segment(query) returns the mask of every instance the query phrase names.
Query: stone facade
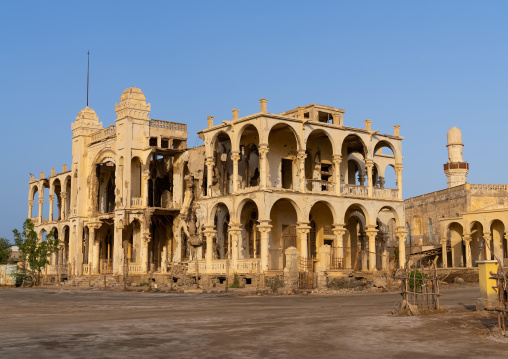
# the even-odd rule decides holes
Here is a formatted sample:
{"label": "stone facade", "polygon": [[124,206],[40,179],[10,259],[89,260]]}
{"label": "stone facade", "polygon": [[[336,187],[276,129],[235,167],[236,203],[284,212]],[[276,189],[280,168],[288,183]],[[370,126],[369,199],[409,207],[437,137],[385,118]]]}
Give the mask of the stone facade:
{"label": "stone facade", "polygon": [[[448,180],[448,188],[443,190],[407,199],[404,203],[405,210],[406,226],[411,253],[416,253],[434,248],[440,248],[449,254],[440,260],[443,266],[464,267],[476,266],[475,261],[487,258],[493,258],[489,246],[501,261],[508,257],[505,235],[505,227],[508,223],[508,185],[502,184],[470,184],[465,182],[469,166],[463,159],[462,150],[462,137],[459,129],[453,127],[448,133],[448,146],[449,162],[443,166]],[[481,239],[486,238],[490,242],[480,248]]]}
{"label": "stone facade", "polygon": [[[198,133],[205,145],[187,149],[187,125],[149,118],[151,108],[141,90],[133,87],[124,91],[116,108],[117,117],[115,125],[104,128],[93,110],[87,107],[80,112],[73,124],[72,165],[58,173],[52,169],[49,177],[29,178],[29,215],[41,236],[52,229],[61,241],[61,250],[53,259],[47,273],[65,273],[76,275],[106,273],[123,274],[167,273],[173,263],[185,263],[189,271],[207,275],[244,274],[281,275],[286,267],[286,251],[293,246],[301,258],[311,259],[321,270],[336,271],[353,269],[371,271],[388,269],[388,247],[398,247],[401,254],[400,265],[404,265],[406,236],[402,194],[402,156],[399,126],[394,126],[394,135],[384,135],[371,129],[371,120],[366,120],[364,129],[346,127],[343,122],[344,110],[313,104],[278,114],[268,113],[266,99],[260,100],[260,112],[243,117],[234,109],[232,118],[215,125],[213,116],[208,117],[208,127]],[[385,188],[385,169],[393,166],[397,179],[397,188]],[[42,218],[44,190],[49,190],[50,218]],[[32,217],[33,204],[39,206],[38,217]]]}

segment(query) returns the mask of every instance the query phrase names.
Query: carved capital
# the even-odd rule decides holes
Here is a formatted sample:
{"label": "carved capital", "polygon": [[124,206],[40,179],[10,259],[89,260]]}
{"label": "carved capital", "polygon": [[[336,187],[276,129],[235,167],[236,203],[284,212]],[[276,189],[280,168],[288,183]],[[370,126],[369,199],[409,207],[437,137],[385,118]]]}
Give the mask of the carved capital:
{"label": "carved capital", "polygon": [[67,196],[67,192],[61,192],[60,197],[61,195],[62,200],[66,198]]}
{"label": "carved capital", "polygon": [[333,162],[337,164],[341,162],[342,160],[342,156],[340,155],[333,155],[332,158]]}
{"label": "carved capital", "polygon": [[43,204],[44,203],[44,199],[43,198],[39,198],[38,201],[39,204]]}
{"label": "carved capital", "polygon": [[232,161],[237,163],[241,158],[240,154],[236,153],[234,153],[231,155],[231,159]]}
{"label": "carved capital", "polygon": [[51,195],[48,197],[50,202],[53,202],[55,198],[55,196],[53,195]]}
{"label": "carved capital", "polygon": [[28,203],[29,206],[33,206],[34,202],[33,200],[29,200]]}
{"label": "carved capital", "polygon": [[258,149],[258,152],[261,158],[264,158],[268,152],[269,150],[268,146],[266,145],[260,145]]}

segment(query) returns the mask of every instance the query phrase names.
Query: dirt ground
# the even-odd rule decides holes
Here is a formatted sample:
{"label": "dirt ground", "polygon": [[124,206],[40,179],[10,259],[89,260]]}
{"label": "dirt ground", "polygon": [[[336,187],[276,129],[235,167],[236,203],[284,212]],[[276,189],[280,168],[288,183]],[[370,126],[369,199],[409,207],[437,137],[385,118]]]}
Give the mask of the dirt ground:
{"label": "dirt ground", "polygon": [[360,293],[325,295],[314,294],[308,295],[262,296],[229,293],[225,294],[184,294],[127,292],[20,288],[0,289],[0,358],[142,358],[423,358],[505,358],[508,352],[508,340],[489,331],[496,322],[491,313],[474,311],[475,301],[479,294],[479,288],[470,286],[442,289],[441,304],[448,309],[448,313],[421,317],[397,317],[390,314],[395,302],[401,300],[398,293]]}

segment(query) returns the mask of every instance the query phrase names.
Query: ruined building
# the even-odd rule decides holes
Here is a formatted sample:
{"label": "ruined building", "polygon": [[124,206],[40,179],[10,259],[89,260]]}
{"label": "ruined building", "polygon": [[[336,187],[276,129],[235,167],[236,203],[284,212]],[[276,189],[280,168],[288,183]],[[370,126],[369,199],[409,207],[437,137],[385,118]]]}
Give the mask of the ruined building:
{"label": "ruined building", "polygon": [[[104,128],[93,110],[87,107],[80,112],[72,126],[72,165],[61,172],[29,179],[29,213],[40,236],[51,229],[61,241],[61,250],[53,256],[47,274],[82,275],[103,273],[139,275],[168,273],[173,263],[185,263],[190,271],[198,271],[204,276],[213,277],[236,273],[248,279],[253,272],[263,276],[279,275],[286,267],[286,251],[293,246],[301,258],[311,260],[312,267],[333,273],[353,269],[369,271],[386,270],[389,264],[388,247],[398,247],[402,266],[405,256],[406,231],[402,197],[402,158],[399,126],[394,126],[394,135],[385,135],[371,129],[371,120],[366,120],[364,129],[346,127],[343,122],[344,110],[313,104],[278,114],[268,113],[266,99],[260,100],[260,112],[243,117],[234,109],[232,118],[214,125],[214,117],[208,117],[208,127],[198,133],[205,145],[187,149],[187,125],[149,118],[150,107],[140,89],[133,87],[124,91],[116,108],[117,117],[114,125]],[[396,172],[396,182],[389,188],[385,182],[385,171]],[[46,204],[50,207],[49,218],[42,218],[43,208]],[[44,191],[49,191],[49,203],[44,203]],[[33,215],[33,205],[38,205],[38,216]]]}
{"label": "ruined building", "polygon": [[[444,171],[447,177],[448,188],[443,190],[411,198],[405,200],[405,209],[406,227],[410,244],[410,252],[419,257],[429,254],[439,254],[441,258],[441,266],[446,267],[475,267],[477,260],[494,259],[493,255],[506,262],[508,258],[508,248],[505,236],[505,229],[508,222],[508,184],[467,184],[467,176],[469,169],[469,164],[464,162],[463,151],[462,133],[458,128],[452,127],[447,134],[448,162],[444,164]],[[484,238],[488,244],[482,243]]]}

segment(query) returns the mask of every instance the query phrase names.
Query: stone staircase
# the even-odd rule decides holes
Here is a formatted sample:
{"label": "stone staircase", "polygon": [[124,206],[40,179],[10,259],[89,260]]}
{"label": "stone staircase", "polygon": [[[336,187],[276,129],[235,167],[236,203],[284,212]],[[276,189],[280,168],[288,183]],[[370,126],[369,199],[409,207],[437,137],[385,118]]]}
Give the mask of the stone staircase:
{"label": "stone staircase", "polygon": [[112,274],[106,275],[106,280],[104,279],[104,275],[100,275],[94,274],[96,275],[85,275],[78,277],[76,277],[66,281],[65,284],[67,286],[73,286],[85,288],[92,287],[98,288],[102,288],[106,285],[107,288],[116,288],[123,287],[123,283],[118,281]]}

